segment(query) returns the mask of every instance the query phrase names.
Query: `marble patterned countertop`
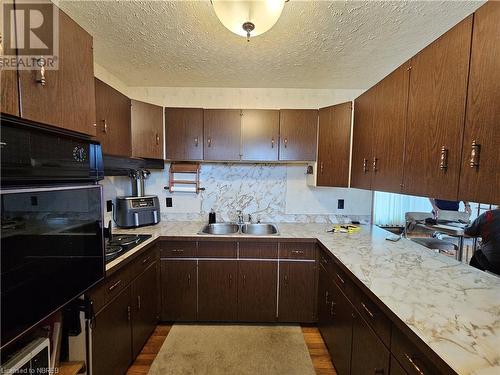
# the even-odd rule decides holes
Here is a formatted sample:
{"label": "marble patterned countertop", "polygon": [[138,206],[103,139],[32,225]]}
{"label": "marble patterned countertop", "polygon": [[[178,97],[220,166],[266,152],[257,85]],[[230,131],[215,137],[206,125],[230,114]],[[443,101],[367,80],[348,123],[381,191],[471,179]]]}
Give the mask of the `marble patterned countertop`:
{"label": "marble patterned countertop", "polygon": [[[375,226],[363,226],[358,233],[326,233],[332,226],[325,224],[301,224],[279,223],[280,238],[316,238],[333,254],[393,312],[452,368],[459,374],[500,374],[500,278],[480,271],[405,239],[395,242],[385,240],[388,232]],[[123,255],[107,265],[107,270],[112,268],[147,244],[160,237],[215,237],[211,235],[197,235],[204,223],[196,222],[163,222],[158,225],[130,230],[117,229],[116,233],[152,234],[152,238],[131,252]],[[219,237],[255,237],[246,235],[216,236]]]}

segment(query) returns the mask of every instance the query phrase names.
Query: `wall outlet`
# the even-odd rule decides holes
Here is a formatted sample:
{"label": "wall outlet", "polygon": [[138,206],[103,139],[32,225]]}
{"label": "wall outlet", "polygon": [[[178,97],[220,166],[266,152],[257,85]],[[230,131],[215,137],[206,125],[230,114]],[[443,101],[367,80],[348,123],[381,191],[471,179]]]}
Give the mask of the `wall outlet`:
{"label": "wall outlet", "polygon": [[344,199],[338,199],[338,209],[342,209],[343,211],[344,207]]}
{"label": "wall outlet", "polygon": [[107,200],[106,203],[106,212],[112,212],[113,207],[113,203],[112,200]]}
{"label": "wall outlet", "polygon": [[172,197],[167,197],[166,200],[166,207],[171,207],[173,206]]}

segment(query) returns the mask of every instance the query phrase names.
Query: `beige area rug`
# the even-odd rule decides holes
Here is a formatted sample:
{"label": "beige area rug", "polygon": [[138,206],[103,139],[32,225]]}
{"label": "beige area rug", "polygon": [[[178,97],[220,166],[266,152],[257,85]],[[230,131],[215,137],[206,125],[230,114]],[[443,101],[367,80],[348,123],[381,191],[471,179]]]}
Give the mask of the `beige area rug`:
{"label": "beige area rug", "polygon": [[299,325],[221,325],[217,324],[209,325],[187,325],[175,324],[170,331],[147,375],[217,375],[221,374],[246,375],[314,375],[315,371]]}

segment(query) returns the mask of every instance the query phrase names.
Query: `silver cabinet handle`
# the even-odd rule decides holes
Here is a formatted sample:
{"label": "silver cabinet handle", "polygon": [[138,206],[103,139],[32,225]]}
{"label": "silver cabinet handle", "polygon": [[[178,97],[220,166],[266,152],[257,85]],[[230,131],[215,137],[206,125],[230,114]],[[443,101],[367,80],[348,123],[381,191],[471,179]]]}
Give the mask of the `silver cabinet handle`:
{"label": "silver cabinet handle", "polygon": [[441,170],[447,170],[448,166],[448,149],[445,148],[445,146],[442,146],[440,156],[440,163],[439,165]]}
{"label": "silver cabinet handle", "polygon": [[208,143],[208,147],[211,147],[212,143],[212,142],[211,138],[208,138],[207,143]]}
{"label": "silver cabinet handle", "polygon": [[182,253],[185,251],[182,249],[174,249],[170,251],[172,251],[172,253]]}
{"label": "silver cabinet handle", "polygon": [[469,164],[471,168],[479,168],[480,145],[475,141],[477,140],[473,140],[471,147],[470,162]]}
{"label": "silver cabinet handle", "polygon": [[150,256],[148,257],[144,259],[143,258],[142,264],[146,264],[151,258]]}
{"label": "silver cabinet handle", "polygon": [[191,274],[188,274],[188,286],[191,286]]}
{"label": "silver cabinet handle", "polygon": [[335,315],[335,309],[336,303],[332,301],[331,300],[330,307],[330,315],[333,316]]}
{"label": "silver cabinet handle", "polygon": [[345,282],[343,278],[337,273],[336,272],[336,276],[341,283],[344,284],[345,284]]}
{"label": "silver cabinet handle", "polygon": [[322,161],[320,164],[320,173],[323,174],[324,170],[324,164]]}
{"label": "silver cabinet handle", "polygon": [[140,310],[141,308],[141,297],[139,294],[137,297],[137,309]]}
{"label": "silver cabinet handle", "polygon": [[195,147],[198,147],[199,142],[199,138],[197,137],[194,138]]}
{"label": "silver cabinet handle", "polygon": [[370,317],[372,319],[376,318],[375,317],[374,315],[362,301],[361,304],[362,307],[365,311]]}
{"label": "silver cabinet handle", "polygon": [[418,374],[423,375],[425,375],[425,373],[416,362],[414,358],[406,353],[404,353],[405,358],[407,359],[410,364],[411,364]]}
{"label": "silver cabinet handle", "polygon": [[362,166],[363,170],[362,168],[364,174],[368,173],[368,161],[365,157],[363,160],[363,168]]}
{"label": "silver cabinet handle", "polygon": [[107,289],[110,291],[112,291],[113,290],[121,284],[122,280],[119,280],[116,282]]}
{"label": "silver cabinet handle", "polygon": [[377,166],[378,162],[378,158],[374,157],[373,160],[373,171],[376,172],[378,171]]}
{"label": "silver cabinet handle", "polygon": [[46,84],[45,69],[45,60],[44,58],[40,58],[36,60],[38,61],[37,62],[40,67],[39,76],[36,81],[38,83],[42,86],[45,86]]}
{"label": "silver cabinet handle", "polygon": [[127,320],[130,321],[131,319],[131,307],[129,306],[127,306]]}
{"label": "silver cabinet handle", "polygon": [[287,148],[288,142],[288,138],[284,138],[284,147]]}
{"label": "silver cabinet handle", "polygon": [[273,138],[272,136],[271,144],[271,148],[274,148],[275,142],[274,136]]}
{"label": "silver cabinet handle", "polygon": [[156,145],[159,145],[160,143],[160,138],[158,133],[156,133]]}
{"label": "silver cabinet handle", "polygon": [[303,255],[304,253],[304,251],[302,250],[292,250],[291,253],[294,254],[299,255]]}
{"label": "silver cabinet handle", "polygon": [[106,119],[104,119],[102,120],[103,124],[103,133],[107,133],[108,129],[108,127]]}
{"label": "silver cabinet handle", "polygon": [[231,289],[232,285],[232,274],[230,274],[228,275],[229,281],[229,286]]}

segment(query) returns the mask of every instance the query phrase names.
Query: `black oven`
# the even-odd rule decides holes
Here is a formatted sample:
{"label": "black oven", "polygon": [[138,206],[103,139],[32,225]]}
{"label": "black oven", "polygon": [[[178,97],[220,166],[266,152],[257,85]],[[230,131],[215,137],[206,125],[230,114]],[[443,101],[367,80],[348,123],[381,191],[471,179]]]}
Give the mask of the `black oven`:
{"label": "black oven", "polygon": [[97,182],[102,176],[102,160],[99,143],[85,137],[54,131],[23,123],[19,120],[7,121],[2,114],[1,133],[1,242],[0,254],[1,258],[1,347],[5,346],[57,310],[83,293],[103,278],[105,273],[104,256],[102,188]]}

